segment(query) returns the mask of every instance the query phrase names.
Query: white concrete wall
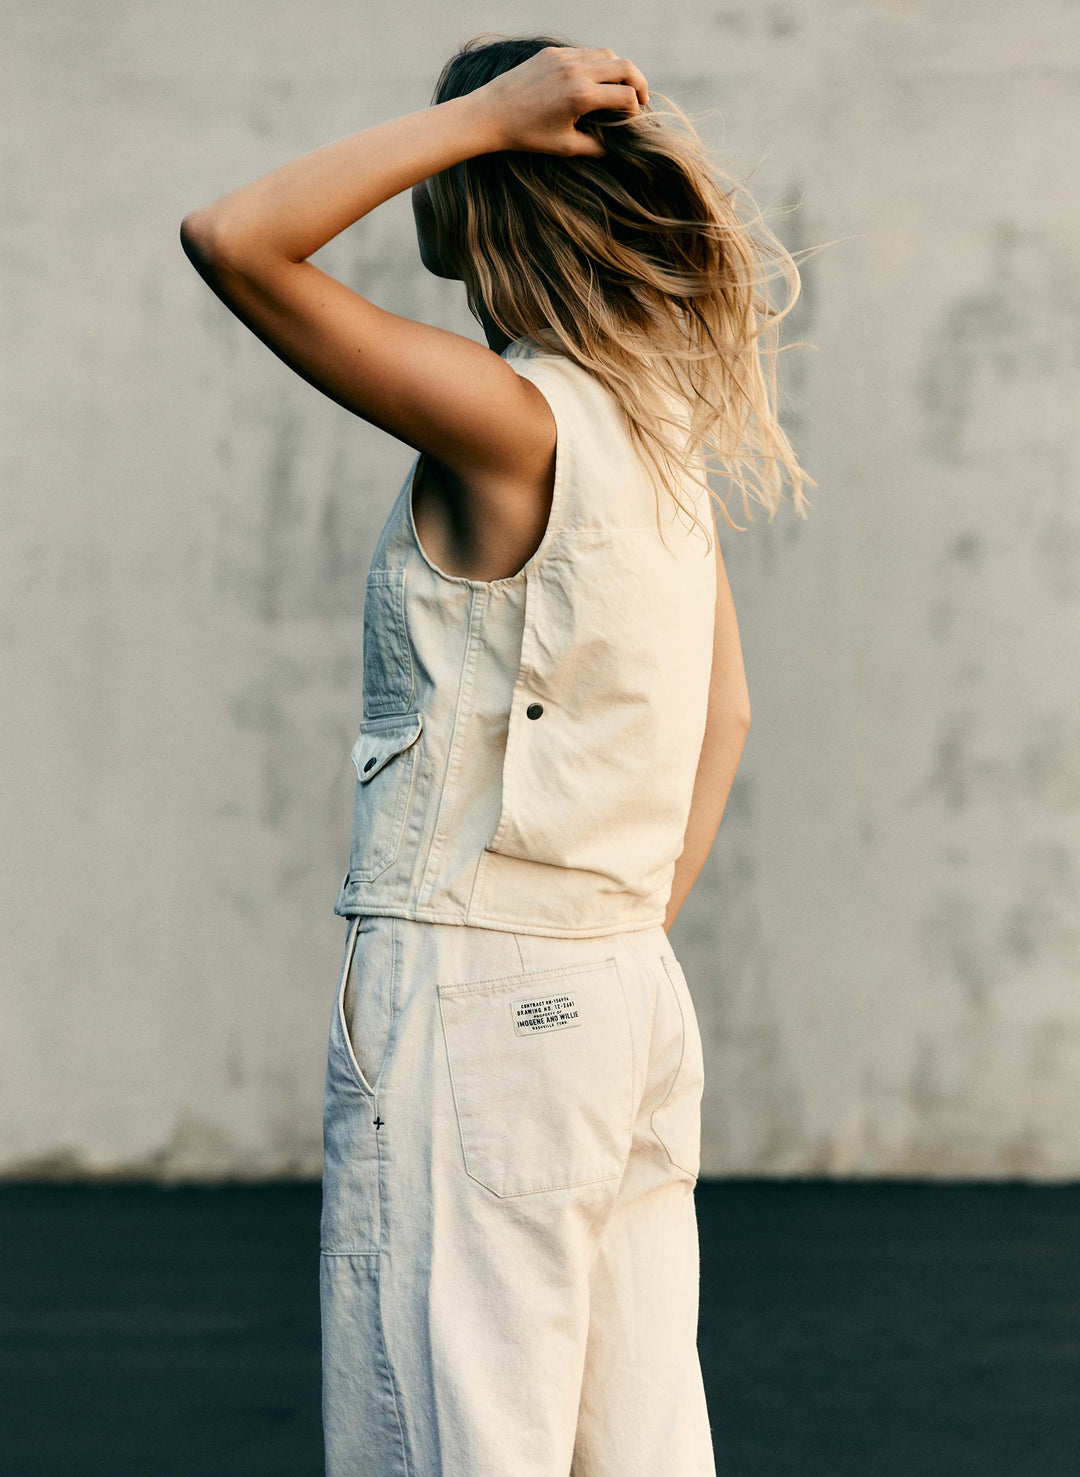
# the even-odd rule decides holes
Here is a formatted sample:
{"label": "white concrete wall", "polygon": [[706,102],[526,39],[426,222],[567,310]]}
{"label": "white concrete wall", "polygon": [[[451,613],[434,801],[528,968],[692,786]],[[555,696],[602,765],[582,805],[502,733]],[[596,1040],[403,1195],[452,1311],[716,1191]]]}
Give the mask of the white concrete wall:
{"label": "white concrete wall", "polygon": [[[9,0],[3,24],[2,694],[0,1168],[11,1174],[317,1175],[325,1036],[345,928],[330,910],[346,857],[353,777],[347,754],[359,709],[362,573],[411,453],[317,395],[232,318],[196,276],[178,246],[179,219],[191,208],[319,144],[426,103],[440,64],[475,31],[552,29],[632,55],[655,87],[714,115],[702,130],[750,182],[788,246],[836,242],[804,264],[805,298],[789,334],[813,341],[785,358],[786,424],[819,488],[809,524],[789,515],[724,538],[746,655],[755,722],[713,858],[673,933],[697,1001],[708,1060],[703,1172],[1065,1177],[1080,1173],[1080,446],[1080,10],[1059,0],[688,5],[420,5],[66,3]],[[480,337],[457,288],[422,274],[406,198],[338,237],[317,260],[382,305]]]}

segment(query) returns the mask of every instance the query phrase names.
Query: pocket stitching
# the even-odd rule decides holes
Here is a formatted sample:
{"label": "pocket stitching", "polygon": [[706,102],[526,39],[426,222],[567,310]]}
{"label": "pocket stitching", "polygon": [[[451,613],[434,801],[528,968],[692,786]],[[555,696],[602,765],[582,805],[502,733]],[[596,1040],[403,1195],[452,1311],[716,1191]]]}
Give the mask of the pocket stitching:
{"label": "pocket stitching", "polygon": [[[412,747],[421,737],[423,730],[423,714],[419,711],[404,715],[395,715],[391,723],[383,717],[362,719],[350,755],[358,780],[363,784],[368,784],[393,760]],[[385,736],[392,737],[393,746],[382,760],[366,773],[359,762],[362,741],[365,737],[376,739]]]}
{"label": "pocket stitching", "polygon": [[[346,1027],[342,1008],[345,987],[364,915],[354,915],[347,938],[344,964],[335,996],[331,1022],[327,1084],[331,1081],[329,1073],[333,1066],[344,1072],[343,1093],[358,1092],[364,1101],[363,1107],[339,1101],[331,1107],[324,1087],[323,1130],[325,1146],[329,1111],[338,1121],[343,1115],[369,1111],[374,1095],[358,1067]],[[336,1258],[371,1258],[381,1255],[377,1245],[359,1244],[360,1227],[355,1218],[347,1213],[350,1171],[347,1160],[337,1155],[338,1184],[331,1184],[324,1172],[324,1190],[319,1221],[319,1257]],[[371,1197],[378,1227],[382,1224],[382,1190],[380,1176],[376,1174],[371,1181]],[[381,1234],[377,1228],[372,1233],[377,1241]],[[343,1062],[335,1058],[335,1051],[344,1058]],[[340,1035],[340,1040],[335,1041],[335,1029]]]}
{"label": "pocket stitching", "polygon": [[401,664],[401,674],[405,674],[407,661],[408,691],[399,707],[386,707],[387,701],[393,702],[399,696],[388,687],[381,694],[376,684],[372,686],[368,710],[372,717],[383,717],[407,713],[416,691],[416,674],[405,611],[407,569],[370,569],[365,582],[365,624],[368,597],[373,586],[388,592],[395,624],[398,653],[404,653],[405,660]]}
{"label": "pocket stitching", "polygon": [[[459,1140],[466,1174],[476,1183],[500,1199],[518,1198],[559,1189],[568,1189],[609,1182],[622,1176],[632,1143],[634,1054],[632,1026],[621,973],[614,955],[598,960],[585,961],[573,966],[562,965],[457,985],[436,985],[440,1001],[440,1019],[449,1072]],[[630,1058],[630,1075],[626,1119],[620,1135],[628,1146],[617,1168],[610,1173],[600,1174],[588,1171],[583,1178],[503,1192],[489,1184],[470,1168],[469,1156],[458,1097],[457,1077],[447,1024],[441,1009],[441,999],[483,993],[491,985],[497,986],[491,993],[498,995],[521,986],[524,981],[556,976],[562,978],[606,968],[612,965],[625,1021]]]}
{"label": "pocket stitching", "polygon": [[663,1148],[672,1165],[696,1179],[700,1176],[698,1172],[676,1159],[667,1141],[656,1127],[654,1121],[655,1115],[663,1109],[671,1097],[682,1073],[687,1053],[688,1024],[685,1008],[670,966],[670,961],[666,955],[661,955],[661,962],[667,979],[679,1009],[681,1029],[681,1040],[679,1061],[663,1099],[650,1111],[650,1129]]}
{"label": "pocket stitching", "polygon": [[580,973],[602,969],[609,965],[614,965],[618,974],[616,956],[607,956],[602,959],[581,962],[575,965],[559,965],[531,971],[492,977],[488,979],[458,983],[441,983],[437,985],[439,994],[450,997],[487,991],[497,993],[515,988],[524,981],[537,980],[552,976],[566,977]]}
{"label": "pocket stitching", "polygon": [[[395,753],[387,763],[380,767],[380,771],[389,768],[393,760],[401,761],[404,756],[408,756],[405,761],[409,766],[408,782],[402,777],[398,779],[398,797],[397,808],[389,828],[387,838],[382,844],[378,855],[370,857],[370,865],[363,867],[350,867],[347,876],[347,883],[354,881],[372,882],[396,861],[400,850],[416,778],[418,743],[422,729],[418,731],[416,737],[407,745]],[[357,782],[358,789],[364,784],[359,778]],[[369,793],[365,786],[361,793]],[[392,851],[386,851],[392,844]]]}
{"label": "pocket stitching", "polygon": [[343,1008],[344,997],[360,930],[361,915],[357,915],[355,924],[346,954],[345,962],[338,988],[335,1007],[339,1032],[343,1042],[347,1063],[356,1084],[368,1098],[374,1099],[375,1092],[368,1083],[358,1064],[349,1034]]}

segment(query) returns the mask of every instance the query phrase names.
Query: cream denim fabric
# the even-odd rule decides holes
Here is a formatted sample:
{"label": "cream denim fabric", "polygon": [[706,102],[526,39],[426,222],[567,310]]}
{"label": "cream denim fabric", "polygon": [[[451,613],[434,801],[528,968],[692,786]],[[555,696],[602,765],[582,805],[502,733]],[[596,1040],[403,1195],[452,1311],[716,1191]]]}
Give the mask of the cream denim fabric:
{"label": "cream denim fabric", "polygon": [[431,923],[389,915],[351,918],[331,1017],[324,1104],[325,1162],[321,1235],[324,1424],[327,1477],[713,1477],[715,1470],[696,1339],[700,1266],[693,1194],[699,1163],[703,1050],[684,975],[661,926],[581,940]]}
{"label": "cream denim fabric", "polygon": [[[705,724],[712,650],[717,565],[704,537],[665,491],[659,501],[616,402],[595,378],[568,360],[520,339],[502,356],[543,392],[557,425],[555,487],[547,528],[539,549],[517,575],[487,582],[444,574],[428,559],[418,543],[411,511],[417,457],[385,523],[367,576],[363,620],[363,713],[352,755],[357,774],[349,867],[333,909],[342,916],[379,914],[553,936],[586,938],[659,925],[664,919],[676,860],[682,847]],[[682,495],[708,529],[712,515],[707,493],[689,482]]]}
{"label": "cream denim fabric", "polygon": [[[411,512],[416,460],[385,523],[365,581],[362,715],[352,757],[357,773],[349,866],[334,908],[351,922],[331,1023],[325,1090],[322,1240],[323,1408],[328,1477],[708,1477],[715,1472],[696,1339],[699,1267],[693,1191],[699,1169],[702,1048],[690,993],[662,925],[686,825],[706,718],[716,587],[715,555],[666,493],[660,505],[614,399],[586,371],[522,339],[503,355],[547,397],[557,424],[553,508],[539,549],[514,577],[486,582],[445,574],[421,550]],[[706,493],[685,489],[706,526],[712,515]]]}

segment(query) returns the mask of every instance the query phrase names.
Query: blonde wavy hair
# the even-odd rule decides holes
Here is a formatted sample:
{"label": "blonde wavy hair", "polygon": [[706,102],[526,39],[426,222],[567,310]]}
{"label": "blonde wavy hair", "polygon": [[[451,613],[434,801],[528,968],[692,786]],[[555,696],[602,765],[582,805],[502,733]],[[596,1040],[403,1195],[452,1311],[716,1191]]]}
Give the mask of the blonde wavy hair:
{"label": "blonde wavy hair", "polygon": [[[710,464],[740,490],[745,516],[753,522],[752,499],[767,508],[771,523],[783,498],[786,472],[796,513],[806,518],[805,487],[818,485],[800,466],[777,416],[776,363],[779,325],[798,300],[802,283],[796,262],[753,209],[758,237],[740,215],[736,182],[712,162],[692,122],[674,101],[650,89],[650,105],[638,114],[593,112],[578,122],[603,140],[606,158],[569,157],[510,151],[472,157],[428,180],[438,251],[464,281],[470,310],[478,320],[480,303],[511,341],[524,337],[567,357],[595,376],[621,403],[633,442],[665,489],[700,528],[698,517],[679,497],[687,478],[717,500],[730,527],[742,530],[708,481]],[[486,33],[467,42],[444,66],[433,93],[432,104],[467,94],[547,47],[574,44],[548,37],[510,38]],[[770,299],[770,257],[792,290],[780,309]],[[677,408],[690,404],[688,420]]]}

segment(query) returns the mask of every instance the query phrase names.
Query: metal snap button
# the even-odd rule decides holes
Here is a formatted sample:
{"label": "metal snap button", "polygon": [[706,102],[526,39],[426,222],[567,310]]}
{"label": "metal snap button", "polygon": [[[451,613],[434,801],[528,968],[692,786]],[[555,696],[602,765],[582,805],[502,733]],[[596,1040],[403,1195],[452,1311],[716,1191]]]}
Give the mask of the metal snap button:
{"label": "metal snap button", "polygon": [[367,772],[377,763],[377,756],[372,755],[364,765],[364,771]]}
{"label": "metal snap button", "polygon": [[542,705],[538,703],[532,703],[527,707],[526,712],[528,718],[532,719],[536,719],[540,717],[544,711]]}

